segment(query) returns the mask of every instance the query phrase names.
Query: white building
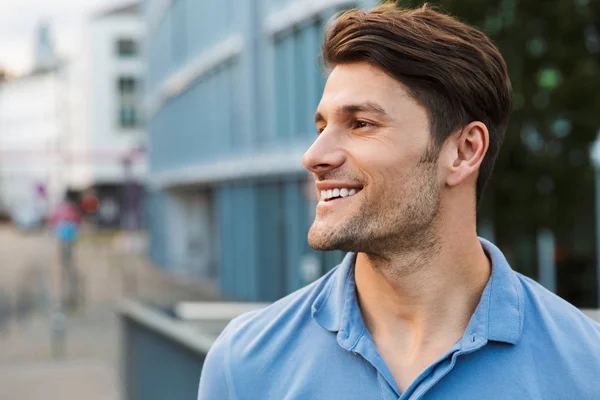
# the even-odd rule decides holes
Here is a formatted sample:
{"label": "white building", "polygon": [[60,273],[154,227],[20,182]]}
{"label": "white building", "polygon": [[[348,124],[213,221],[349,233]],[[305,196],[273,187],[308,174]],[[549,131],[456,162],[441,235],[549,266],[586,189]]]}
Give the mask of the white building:
{"label": "white building", "polygon": [[63,198],[67,190],[83,193],[95,193],[100,200],[100,210],[94,217],[96,224],[102,227],[139,226],[141,219],[142,184],[145,174],[145,134],[142,127],[141,100],[141,79],[145,72],[140,46],[144,29],[139,12],[139,5],[135,3],[96,13],[87,21],[80,53],[71,56],[67,62],[56,58],[47,24],[40,25],[35,45],[34,68],[30,74],[0,83],[0,206],[13,214],[24,208],[30,215],[33,208],[43,216]]}
{"label": "white building", "polygon": [[59,62],[53,52],[47,25],[42,25],[38,28],[34,67],[31,73],[20,77],[3,81],[0,85],[0,207],[9,212],[16,218],[25,213],[31,217],[35,214],[42,217],[47,213],[48,209],[62,198],[66,186],[65,167],[62,151],[61,141],[64,137],[63,122],[67,112],[64,108],[64,74]]}
{"label": "white building", "polygon": [[[141,183],[145,174],[145,157],[142,150],[146,142],[141,109],[141,80],[145,72],[140,46],[144,30],[138,3],[96,13],[89,21],[84,38],[84,51],[81,58],[84,81],[81,87],[81,103],[85,104],[84,127],[85,139],[80,140],[87,148],[79,153],[81,162],[74,161],[78,166],[72,169],[72,183],[79,189],[93,192],[100,198],[100,208],[96,221],[101,226],[113,227],[121,225],[128,203],[124,187],[133,188],[130,206],[139,222],[140,215]],[[125,159],[131,159],[130,168],[125,165]],[[128,181],[137,183],[129,186]]]}

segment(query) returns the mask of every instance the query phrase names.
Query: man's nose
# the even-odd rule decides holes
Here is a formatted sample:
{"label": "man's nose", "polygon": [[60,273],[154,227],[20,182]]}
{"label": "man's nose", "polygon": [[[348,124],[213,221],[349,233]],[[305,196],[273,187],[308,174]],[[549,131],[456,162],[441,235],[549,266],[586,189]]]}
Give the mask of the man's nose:
{"label": "man's nose", "polygon": [[317,138],[310,148],[306,151],[302,158],[303,165],[311,172],[315,174],[322,174],[338,167],[343,164],[345,158],[343,150],[339,147],[339,142],[335,137],[332,132],[323,131]]}

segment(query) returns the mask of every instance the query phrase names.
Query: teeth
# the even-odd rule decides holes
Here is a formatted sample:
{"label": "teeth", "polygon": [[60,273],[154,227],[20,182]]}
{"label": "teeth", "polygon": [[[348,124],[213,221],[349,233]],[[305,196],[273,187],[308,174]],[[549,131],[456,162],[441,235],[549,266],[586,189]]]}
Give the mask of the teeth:
{"label": "teeth", "polygon": [[339,188],[335,188],[333,189],[325,190],[321,190],[320,194],[321,200],[325,200],[340,196],[342,197],[346,197],[351,196],[357,193],[356,189]]}

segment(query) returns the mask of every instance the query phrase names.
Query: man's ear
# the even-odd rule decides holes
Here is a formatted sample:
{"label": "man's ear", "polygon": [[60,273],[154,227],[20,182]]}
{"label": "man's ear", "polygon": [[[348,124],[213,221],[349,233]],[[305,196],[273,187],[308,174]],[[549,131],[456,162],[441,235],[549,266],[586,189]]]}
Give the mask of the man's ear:
{"label": "man's ear", "polygon": [[489,146],[489,133],[486,125],[479,121],[475,121],[470,123],[450,137],[447,142],[444,151],[444,158],[447,168],[446,185],[451,186],[457,186],[472,176],[476,176]]}

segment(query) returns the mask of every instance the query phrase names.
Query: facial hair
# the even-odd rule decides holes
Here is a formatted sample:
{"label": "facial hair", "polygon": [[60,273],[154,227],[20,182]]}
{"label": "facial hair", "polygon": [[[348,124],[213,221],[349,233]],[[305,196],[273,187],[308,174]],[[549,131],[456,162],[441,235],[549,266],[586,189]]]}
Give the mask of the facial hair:
{"label": "facial hair", "polygon": [[380,190],[376,193],[369,192],[368,188],[363,190],[359,210],[346,217],[343,223],[326,230],[316,228],[314,223],[309,232],[309,245],[318,250],[339,250],[349,252],[361,252],[385,257],[385,254],[420,251],[435,247],[437,230],[436,223],[440,208],[440,189],[436,181],[437,159],[427,151],[412,170],[399,174],[394,190]]}

